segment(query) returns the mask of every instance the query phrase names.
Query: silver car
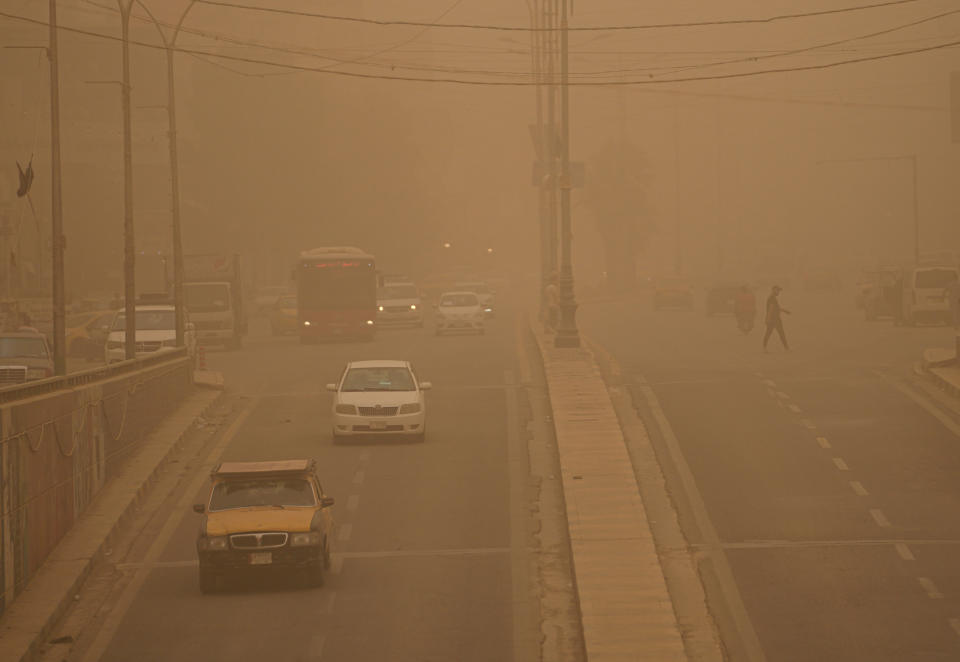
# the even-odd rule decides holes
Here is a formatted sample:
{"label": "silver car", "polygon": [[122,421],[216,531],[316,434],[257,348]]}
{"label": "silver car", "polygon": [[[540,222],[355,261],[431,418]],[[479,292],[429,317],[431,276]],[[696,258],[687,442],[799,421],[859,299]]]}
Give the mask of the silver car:
{"label": "silver car", "polygon": [[48,378],[54,376],[54,365],[51,353],[45,337],[37,332],[22,331],[24,332],[8,332],[0,334],[0,387],[4,387],[24,383],[29,381]]}

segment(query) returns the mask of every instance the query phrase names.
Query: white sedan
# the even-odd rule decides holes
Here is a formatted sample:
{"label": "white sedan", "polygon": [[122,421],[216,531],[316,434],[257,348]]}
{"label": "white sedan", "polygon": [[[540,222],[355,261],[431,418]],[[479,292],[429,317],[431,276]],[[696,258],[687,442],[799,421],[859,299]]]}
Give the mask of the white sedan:
{"label": "white sedan", "polygon": [[477,294],[473,292],[462,291],[446,292],[441,295],[436,306],[435,321],[435,332],[437,336],[447,332],[465,331],[485,334],[484,309]]}
{"label": "white sedan", "polygon": [[327,390],[334,392],[332,434],[335,442],[351,437],[366,435],[407,435],[421,442],[425,437],[426,427],[426,415],[424,391],[431,389],[431,383],[419,380],[409,362],[394,360],[353,361],[346,365],[338,383],[326,385]]}

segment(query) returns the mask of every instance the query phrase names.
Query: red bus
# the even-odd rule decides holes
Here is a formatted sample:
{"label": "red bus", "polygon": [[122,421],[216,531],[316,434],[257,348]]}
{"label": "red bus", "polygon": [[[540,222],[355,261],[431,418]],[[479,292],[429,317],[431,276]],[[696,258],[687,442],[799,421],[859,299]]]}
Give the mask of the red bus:
{"label": "red bus", "polygon": [[298,323],[302,342],[314,342],[321,338],[358,336],[371,339],[375,332],[376,310],[377,275],[374,257],[357,248],[349,247],[325,247],[302,252],[295,270],[298,298]]}

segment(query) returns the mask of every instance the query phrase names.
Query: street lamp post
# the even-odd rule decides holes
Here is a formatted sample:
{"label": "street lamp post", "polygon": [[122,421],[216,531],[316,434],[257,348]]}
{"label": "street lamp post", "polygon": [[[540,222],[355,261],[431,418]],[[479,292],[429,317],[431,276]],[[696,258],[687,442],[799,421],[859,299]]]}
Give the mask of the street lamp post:
{"label": "street lamp post", "polygon": [[171,182],[172,226],[172,237],[174,266],[173,270],[176,340],[177,346],[183,346],[185,341],[185,324],[183,286],[183,260],[180,206],[179,173],[174,60],[176,42],[186,17],[198,0],[191,0],[182,13],[170,37],[165,34],[156,18],[142,0],[136,0],[147,14],[157,30],[164,45],[167,64],[167,90],[168,138]]}
{"label": "street lamp post", "polygon": [[123,121],[124,205],[124,254],[125,330],[125,358],[129,360],[135,358],[136,344],[135,294],[135,251],[133,201],[132,143],[129,30],[129,22],[133,0],[117,0],[122,22],[122,69],[121,98]]}
{"label": "street lamp post", "polygon": [[569,103],[568,22],[567,0],[561,0],[562,6],[560,20],[561,36],[561,135],[560,174],[560,201],[561,211],[559,297],[560,319],[554,343],[556,347],[567,348],[580,347],[580,340],[575,318],[577,306],[574,293],[574,282],[572,266],[572,252],[570,150]]}
{"label": "street lamp post", "polygon": [[62,220],[60,132],[59,109],[59,93],[57,11],[56,0],[49,0],[49,45],[48,54],[50,69],[51,143],[52,239],[52,278],[54,369],[56,375],[66,375],[65,318],[64,243]]}

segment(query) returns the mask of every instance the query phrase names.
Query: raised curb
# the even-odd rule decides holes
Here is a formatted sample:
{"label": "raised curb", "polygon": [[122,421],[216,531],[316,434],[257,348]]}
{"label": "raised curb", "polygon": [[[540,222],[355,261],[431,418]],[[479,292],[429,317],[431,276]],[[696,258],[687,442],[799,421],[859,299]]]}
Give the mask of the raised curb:
{"label": "raised curb", "polygon": [[193,393],[149,435],[122,474],[109,482],[50,555],[21,594],[9,605],[0,621],[0,660],[7,662],[27,662],[33,660],[87,577],[94,563],[98,561],[121,525],[131,516],[156,478],[159,471],[198,418],[208,414],[221,396],[221,392],[203,389]]}
{"label": "raised curb", "polygon": [[684,662],[688,659],[623,434],[605,384],[591,355],[584,349],[556,349],[531,325],[543,362],[557,442],[570,540],[576,593],[578,597],[587,659],[593,662],[650,660]]}
{"label": "raised curb", "polygon": [[921,366],[922,372],[943,391],[954,397],[960,398],[960,364],[954,351],[936,348],[924,350]]}

